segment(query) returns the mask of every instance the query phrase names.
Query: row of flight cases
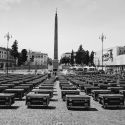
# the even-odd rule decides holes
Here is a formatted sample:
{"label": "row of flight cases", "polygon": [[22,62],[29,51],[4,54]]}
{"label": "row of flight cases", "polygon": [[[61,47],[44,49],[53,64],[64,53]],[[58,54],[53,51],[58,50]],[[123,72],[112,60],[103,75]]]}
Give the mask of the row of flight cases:
{"label": "row of flight cases", "polygon": [[47,107],[49,105],[50,101],[53,97],[54,89],[55,77],[49,77],[51,78],[47,79],[43,82],[37,86],[33,89],[32,90],[31,92],[26,95],[26,104],[28,108],[34,106],[40,106]]}
{"label": "row of flight cases", "polygon": [[[101,83],[95,86],[92,85],[92,81],[90,79],[87,81],[87,77],[85,78],[87,82],[83,81],[79,79],[74,77],[64,76],[59,76],[59,85],[61,92],[61,96],[62,100],[66,102],[66,105],[68,109],[75,108],[80,108],[89,109],[91,105],[90,102],[91,96],[92,96],[94,100],[99,102],[104,108],[115,107],[124,107],[125,92],[124,83],[125,85],[125,80],[122,80],[118,82],[120,83],[115,83],[110,81],[108,84],[104,84],[104,85]],[[26,77],[18,76],[15,80],[13,77],[6,79],[0,79],[0,106],[10,106],[15,103],[16,100],[21,100],[26,96],[25,104],[26,104],[28,108],[34,106],[48,106],[50,102],[50,101],[53,97],[54,89],[55,77],[50,77],[52,78],[47,79],[47,75],[43,76],[39,75],[37,76],[24,76]],[[84,91],[85,94],[81,94],[81,91]]]}
{"label": "row of flight cases", "polygon": [[[88,75],[89,79],[87,82],[87,78],[86,76],[84,80],[80,80],[80,78],[68,77],[65,78],[68,79],[72,84],[76,86],[76,88],[78,88],[81,90],[79,91],[84,91],[86,95],[90,96],[88,97],[92,96],[94,100],[99,102],[103,107],[104,108],[124,108],[125,92],[125,80],[121,80],[117,83],[113,81],[108,81],[106,84],[104,81],[95,85],[96,86],[91,85],[95,82],[91,80],[91,76],[89,76]],[[81,102],[80,100],[79,98],[79,102]],[[82,102],[83,104],[81,105],[84,105],[84,103]],[[82,98],[84,98],[83,96]],[[83,76],[82,77],[83,79]],[[90,105],[90,102],[89,103]]]}
{"label": "row of flight cases", "polygon": [[68,110],[71,109],[89,109],[90,107],[90,97],[87,95],[83,95],[81,94],[79,88],[78,90],[77,86],[74,85],[63,77],[63,76],[61,77],[60,75],[59,82],[59,86],[61,90],[61,96],[62,100],[66,102],[66,105]]}
{"label": "row of flight cases", "polygon": [[[12,79],[12,77],[7,81],[5,83],[5,79],[1,80],[0,81],[0,105],[1,107],[6,106],[6,107],[10,106],[15,103],[16,100],[23,100],[24,98],[25,95],[26,97],[26,103],[27,107],[38,105],[42,105],[47,106],[49,103],[50,98],[54,97],[53,96],[53,86],[55,85],[51,83],[53,83],[54,83],[54,78],[49,80],[47,80],[47,75],[40,75],[36,76],[32,75],[33,76],[22,76],[21,78],[17,76],[17,79]],[[52,84],[51,85],[48,84],[50,83]]]}

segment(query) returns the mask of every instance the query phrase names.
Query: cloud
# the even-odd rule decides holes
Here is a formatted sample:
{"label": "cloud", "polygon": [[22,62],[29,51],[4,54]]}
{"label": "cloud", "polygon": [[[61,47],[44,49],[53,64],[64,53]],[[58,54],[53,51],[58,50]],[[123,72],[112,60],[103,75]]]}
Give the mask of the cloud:
{"label": "cloud", "polygon": [[19,4],[22,0],[0,0],[0,10],[10,10],[11,9],[11,5],[15,4]]}
{"label": "cloud", "polygon": [[88,3],[87,10],[89,11],[93,11],[97,9],[97,1],[95,1],[91,2],[89,5]]}
{"label": "cloud", "polygon": [[[20,3],[22,1],[20,0],[4,0],[6,3]],[[0,0],[1,2],[2,0]]]}
{"label": "cloud", "polygon": [[88,10],[92,10],[96,9],[97,4],[98,0],[65,0],[66,3],[73,7],[81,7]]}

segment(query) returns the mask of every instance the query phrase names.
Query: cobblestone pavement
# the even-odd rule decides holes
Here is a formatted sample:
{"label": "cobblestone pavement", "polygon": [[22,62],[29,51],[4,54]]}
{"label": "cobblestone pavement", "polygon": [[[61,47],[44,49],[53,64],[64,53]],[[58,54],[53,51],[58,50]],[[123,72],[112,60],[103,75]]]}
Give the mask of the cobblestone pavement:
{"label": "cobblestone pavement", "polygon": [[[68,110],[66,107],[66,106],[65,102],[62,101],[61,96],[61,92],[59,88],[58,81],[55,85],[55,90],[54,97],[51,101],[48,108],[44,109],[40,107],[36,108],[29,108],[29,110],[25,104],[25,99],[21,101],[16,101],[14,105],[13,105],[11,109],[5,109],[1,108],[0,111],[0,125],[125,125],[125,109],[117,110],[103,109],[99,103],[95,101],[91,98],[91,107],[89,111],[85,110],[79,111],[81,110]],[[80,93],[83,94],[85,93]]]}

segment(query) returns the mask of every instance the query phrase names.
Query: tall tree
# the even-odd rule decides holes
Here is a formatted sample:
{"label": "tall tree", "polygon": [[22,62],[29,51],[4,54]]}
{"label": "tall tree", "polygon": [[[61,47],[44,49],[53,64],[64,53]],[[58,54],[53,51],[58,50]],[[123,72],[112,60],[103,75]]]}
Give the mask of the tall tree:
{"label": "tall tree", "polygon": [[76,53],[76,64],[80,64],[81,65],[85,64],[85,51],[82,46],[83,45],[80,45],[78,51]]}
{"label": "tall tree", "polygon": [[83,50],[82,45],[80,45],[78,51],[76,53],[76,64],[81,64],[81,51]]}
{"label": "tall tree", "polygon": [[90,60],[89,58],[90,62],[90,63],[93,67],[94,63],[94,52],[92,51],[90,55]]}
{"label": "tall tree", "polygon": [[19,53],[18,58],[18,66],[21,66],[23,64],[22,61],[22,57],[21,53]]}
{"label": "tall tree", "polygon": [[66,65],[67,63],[69,65],[71,61],[70,57],[65,57],[67,56],[63,57],[62,57],[60,61],[61,63]]}
{"label": "tall tree", "polygon": [[26,49],[22,49],[21,54],[23,64],[24,63],[27,61],[27,50]]}
{"label": "tall tree", "polygon": [[47,64],[52,65],[52,59],[48,57],[47,62]]}
{"label": "tall tree", "polygon": [[74,57],[75,59],[74,55],[74,51],[72,49],[71,58],[71,63],[70,61],[71,65],[74,65]]}
{"label": "tall tree", "polygon": [[18,50],[18,42],[19,41],[15,40],[12,46],[11,55],[14,57],[15,61],[15,65],[16,63],[16,59],[17,59],[19,55]]}
{"label": "tall tree", "polygon": [[85,64],[88,65],[89,63],[89,51],[87,49],[86,54]]}

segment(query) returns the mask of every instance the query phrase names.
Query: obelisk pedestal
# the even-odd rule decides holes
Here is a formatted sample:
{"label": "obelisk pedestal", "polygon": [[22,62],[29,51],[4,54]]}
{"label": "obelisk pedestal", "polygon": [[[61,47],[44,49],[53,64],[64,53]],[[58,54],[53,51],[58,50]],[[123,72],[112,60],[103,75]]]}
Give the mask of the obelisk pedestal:
{"label": "obelisk pedestal", "polygon": [[53,62],[53,71],[56,72],[58,71],[58,59],[54,59]]}

